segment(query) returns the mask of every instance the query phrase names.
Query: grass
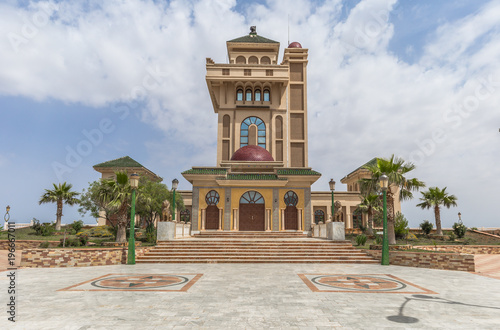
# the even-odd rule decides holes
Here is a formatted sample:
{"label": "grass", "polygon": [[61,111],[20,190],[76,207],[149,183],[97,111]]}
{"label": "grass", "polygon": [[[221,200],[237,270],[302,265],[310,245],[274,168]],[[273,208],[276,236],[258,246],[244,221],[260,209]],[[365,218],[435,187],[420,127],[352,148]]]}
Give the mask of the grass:
{"label": "grass", "polygon": [[[497,238],[479,234],[473,232],[467,231],[464,238],[451,241],[448,239],[443,240],[439,238],[433,237],[428,237],[422,234],[416,234],[417,239],[410,240],[402,239],[397,239],[397,245],[410,245],[414,246],[427,245],[434,246],[434,244],[439,245],[500,245],[500,238]],[[363,246],[357,246],[356,239],[357,234],[346,234],[346,239],[351,241],[353,245],[361,249],[369,249],[369,245],[376,245],[375,238],[368,238],[366,244]],[[452,231],[443,231],[444,235],[449,235]],[[409,250],[414,251],[415,249]]]}

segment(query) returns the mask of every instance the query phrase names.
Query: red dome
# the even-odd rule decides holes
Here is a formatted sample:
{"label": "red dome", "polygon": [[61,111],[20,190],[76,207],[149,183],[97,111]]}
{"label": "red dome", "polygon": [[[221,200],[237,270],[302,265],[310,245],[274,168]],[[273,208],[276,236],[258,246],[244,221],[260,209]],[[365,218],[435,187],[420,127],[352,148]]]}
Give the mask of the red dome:
{"label": "red dome", "polygon": [[233,155],[231,159],[233,161],[274,161],[272,155],[265,149],[259,146],[255,145],[249,145],[241,148],[236,151]]}
{"label": "red dome", "polygon": [[298,42],[293,42],[289,44],[288,48],[302,48],[301,44]]}

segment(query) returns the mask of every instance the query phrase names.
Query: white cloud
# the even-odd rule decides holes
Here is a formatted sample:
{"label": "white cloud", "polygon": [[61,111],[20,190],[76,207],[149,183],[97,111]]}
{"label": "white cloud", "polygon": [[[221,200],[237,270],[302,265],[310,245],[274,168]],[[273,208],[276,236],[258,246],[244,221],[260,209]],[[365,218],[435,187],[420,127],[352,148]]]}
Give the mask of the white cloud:
{"label": "white cloud", "polygon": [[[144,106],[142,120],[165,132],[165,141],[148,142],[147,147],[165,156],[155,156],[169,168],[178,164],[204,165],[215,165],[216,122],[204,79],[205,57],[211,57],[217,62],[226,62],[225,41],[247,34],[249,25],[256,25],[259,34],[281,42],[281,52],[286,45],[290,15],[290,41],[298,41],[309,50],[308,82],[309,128],[309,164],[325,175],[313,189],[326,189],[329,176],[339,178],[375,156],[390,156],[393,152],[407,159],[422,160],[415,175],[433,186],[449,186],[449,191],[459,196],[459,203],[472,214],[491,199],[476,198],[467,190],[480,185],[483,196],[496,195],[490,180],[498,177],[498,131],[500,91],[500,66],[497,60],[500,54],[499,14],[500,4],[494,1],[459,21],[444,23],[427,43],[421,60],[409,65],[387,50],[394,31],[390,19],[396,0],[362,0],[352,9],[345,20],[341,20],[342,4],[340,0],[323,2],[317,8],[315,2],[300,0],[275,0],[262,4],[249,4],[244,14],[235,11],[236,1],[173,1],[166,3],[132,0],[97,3],[65,2],[41,2],[24,9],[15,8],[11,3],[0,5],[0,29],[24,38],[15,51],[8,38],[0,38],[0,61],[10,64],[0,70],[0,94],[18,95],[41,100],[52,98],[68,102],[79,102],[99,107],[121,101],[130,101],[139,95]],[[34,24],[33,16],[44,12],[52,18],[44,24]],[[36,27],[37,33],[31,37],[22,33],[30,23]],[[431,140],[441,131],[447,136],[439,141]],[[476,106],[474,98],[479,87],[482,95]],[[168,154],[178,151],[175,161]],[[414,207],[407,213],[417,214]]]}

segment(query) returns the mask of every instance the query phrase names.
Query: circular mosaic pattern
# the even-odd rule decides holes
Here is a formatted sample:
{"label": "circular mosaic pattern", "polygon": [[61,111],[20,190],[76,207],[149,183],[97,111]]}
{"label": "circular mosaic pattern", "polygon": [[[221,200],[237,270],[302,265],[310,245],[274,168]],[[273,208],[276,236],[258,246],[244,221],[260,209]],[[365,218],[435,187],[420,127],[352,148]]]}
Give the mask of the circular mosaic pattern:
{"label": "circular mosaic pattern", "polygon": [[144,289],[159,288],[182,284],[189,281],[187,277],[172,275],[142,275],[138,276],[124,275],[122,276],[118,276],[108,277],[94,281],[90,284],[96,287],[108,289]]}
{"label": "circular mosaic pattern", "polygon": [[345,290],[362,291],[397,291],[406,288],[406,284],[400,281],[392,279],[378,277],[376,276],[360,276],[338,275],[328,275],[324,276],[318,276],[311,279],[312,282],[319,285]]}

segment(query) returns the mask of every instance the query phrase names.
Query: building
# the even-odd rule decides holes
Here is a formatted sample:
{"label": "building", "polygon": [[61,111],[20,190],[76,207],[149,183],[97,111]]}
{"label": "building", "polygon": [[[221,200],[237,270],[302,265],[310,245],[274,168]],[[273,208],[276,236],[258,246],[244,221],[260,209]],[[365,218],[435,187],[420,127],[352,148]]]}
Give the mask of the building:
{"label": "building", "polygon": [[[229,63],[220,64],[207,57],[206,66],[206,80],[214,111],[218,118],[216,166],[195,167],[181,173],[193,186],[192,191],[181,192],[185,202],[184,218],[191,220],[193,232],[208,230],[233,231],[286,231],[290,230],[310,232],[312,223],[331,219],[331,192],[311,192],[311,185],[322,175],[309,167],[308,161],[307,114],[307,77],[308,49],[304,48],[297,42],[292,42],[284,51],[283,61],[279,62],[278,57],[280,44],[257,34],[253,26],[249,35],[226,42]],[[355,224],[366,223],[362,216],[354,213],[360,201],[356,179],[364,175],[361,167],[341,180],[349,186],[348,192],[335,192],[335,199],[341,203],[339,213],[333,218],[337,221],[344,221],[347,228],[353,228]]]}

